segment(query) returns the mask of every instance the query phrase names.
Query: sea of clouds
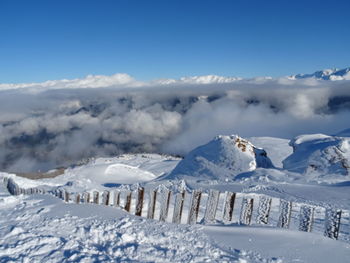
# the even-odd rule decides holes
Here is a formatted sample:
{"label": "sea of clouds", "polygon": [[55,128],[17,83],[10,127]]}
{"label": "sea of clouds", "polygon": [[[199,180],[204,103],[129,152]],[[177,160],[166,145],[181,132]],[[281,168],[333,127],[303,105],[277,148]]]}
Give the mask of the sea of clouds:
{"label": "sea of clouds", "polygon": [[138,81],[126,74],[116,74],[111,76],[91,75],[81,79],[49,81],[41,83],[7,84],[0,84],[0,170],[21,172],[51,169],[60,166],[67,166],[89,157],[110,156],[130,152],[151,152],[177,154],[183,155],[193,148],[208,141],[218,134],[238,134],[243,137],[258,136],[271,136],[287,138],[306,133],[320,133],[333,134],[350,127],[350,80],[330,81],[318,80],[311,78],[302,79],[282,78],[263,78],[245,79],[214,76],[189,77],[176,80],[172,79],[165,79],[146,82]]}

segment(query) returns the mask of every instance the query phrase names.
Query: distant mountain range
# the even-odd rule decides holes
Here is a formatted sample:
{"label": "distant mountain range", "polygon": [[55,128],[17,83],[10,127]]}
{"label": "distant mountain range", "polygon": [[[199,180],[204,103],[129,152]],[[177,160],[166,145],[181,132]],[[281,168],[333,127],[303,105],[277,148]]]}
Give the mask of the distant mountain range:
{"label": "distant mountain range", "polygon": [[291,79],[298,79],[313,78],[321,80],[333,80],[331,81],[338,80],[350,80],[350,67],[343,69],[336,69],[338,68],[330,69],[324,69],[326,70],[317,71],[311,74],[299,74],[290,76]]}

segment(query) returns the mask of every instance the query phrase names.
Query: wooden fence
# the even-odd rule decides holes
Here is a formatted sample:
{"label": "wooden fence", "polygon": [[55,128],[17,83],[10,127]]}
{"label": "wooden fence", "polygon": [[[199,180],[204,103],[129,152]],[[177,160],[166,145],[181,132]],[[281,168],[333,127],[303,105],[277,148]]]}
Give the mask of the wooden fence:
{"label": "wooden fence", "polygon": [[[198,223],[209,224],[219,223],[230,224],[234,223],[242,225],[264,225],[282,228],[291,228],[291,221],[297,230],[309,232],[323,233],[324,236],[337,240],[342,232],[342,240],[350,242],[349,224],[349,211],[332,208],[326,208],[293,202],[264,195],[227,192],[221,194],[217,189],[206,192],[199,190],[187,191],[183,189],[171,190],[162,185],[155,189],[148,189],[147,194],[144,187],[138,187],[135,191],[125,190],[106,191],[100,192],[96,191],[79,193],[72,193],[60,188],[47,190],[36,188],[20,188],[13,179],[4,177],[4,184],[11,195],[30,194],[51,194],[69,203],[90,203],[118,207],[136,215],[165,222],[194,224]],[[342,215],[346,217],[342,225]],[[344,228],[341,233],[341,225]],[[200,213],[202,219],[198,218]]]}

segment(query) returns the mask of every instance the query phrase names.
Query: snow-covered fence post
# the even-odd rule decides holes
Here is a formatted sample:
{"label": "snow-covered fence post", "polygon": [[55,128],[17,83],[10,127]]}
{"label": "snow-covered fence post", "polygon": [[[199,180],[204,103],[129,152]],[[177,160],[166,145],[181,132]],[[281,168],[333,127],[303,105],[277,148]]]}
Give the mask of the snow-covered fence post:
{"label": "snow-covered fence post", "polygon": [[165,188],[162,192],[161,194],[160,205],[160,215],[159,220],[165,222],[168,216],[169,205],[170,203],[171,191]]}
{"label": "snow-covered fence post", "polygon": [[98,191],[94,191],[93,194],[93,203],[98,204],[99,204],[99,192]]}
{"label": "snow-covered fence post", "polygon": [[205,212],[204,218],[204,222],[207,223],[211,223],[215,221],[216,212],[218,204],[220,193],[218,190],[210,190]]}
{"label": "snow-covered fence post", "polygon": [[174,210],[172,222],[175,223],[180,224],[181,222],[182,213],[184,202],[185,196],[185,192],[183,189],[182,191],[176,194],[175,199]]}
{"label": "snow-covered fence post", "polygon": [[109,205],[110,193],[109,191],[104,191],[103,194],[103,204],[105,205]]}
{"label": "snow-covered fence post", "polygon": [[[63,189],[59,189],[59,197],[62,201],[64,198],[64,190]],[[36,189],[36,188],[33,188],[32,190],[34,194]]]}
{"label": "snow-covered fence post", "polygon": [[8,184],[8,177],[4,177],[3,180],[4,187],[7,188]]}
{"label": "snow-covered fence post", "polygon": [[288,228],[290,223],[291,214],[292,208],[292,202],[280,199],[280,203],[279,210],[280,213],[278,222],[277,226],[281,228]]}
{"label": "snow-covered fence post", "polygon": [[90,192],[85,192],[84,195],[84,203],[90,203],[91,202],[90,197]]}
{"label": "snow-covered fence post", "polygon": [[310,206],[303,206],[300,208],[299,221],[299,229],[300,231],[311,232],[312,228],[314,211],[314,208]]}
{"label": "snow-covered fence post", "polygon": [[150,193],[150,197],[148,207],[147,218],[152,219],[154,219],[155,209],[156,204],[157,192],[156,190],[151,190]]}
{"label": "snow-covered fence post", "polygon": [[240,224],[249,225],[250,225],[253,211],[253,198],[243,198],[242,203],[240,215]]}
{"label": "snow-covered fence post", "polygon": [[120,192],[118,191],[114,191],[114,206],[116,207],[120,205]]}
{"label": "snow-covered fence post", "polygon": [[80,204],[80,194],[78,193],[77,192],[75,200],[76,204]]}
{"label": "snow-covered fence post", "polygon": [[69,201],[69,193],[70,192],[66,191],[64,193],[64,201],[68,203]]}
{"label": "snow-covered fence post", "polygon": [[340,222],[341,218],[342,210],[330,209],[326,209],[325,216],[325,230],[324,235],[332,239],[338,239],[340,226]]}
{"label": "snow-covered fence post", "polygon": [[135,215],[137,216],[141,216],[142,214],[143,203],[144,197],[144,189],[143,187],[139,187],[137,190],[137,199],[135,211]]}
{"label": "snow-covered fence post", "polygon": [[260,196],[259,200],[259,204],[257,212],[256,223],[261,224],[268,224],[269,215],[271,207],[272,199],[272,198],[264,196]]}
{"label": "snow-covered fence post", "polygon": [[223,220],[224,222],[228,222],[232,221],[232,218],[236,193],[230,192],[226,192],[226,195],[224,203]]}
{"label": "snow-covered fence post", "polygon": [[128,191],[126,194],[125,200],[125,204],[124,209],[128,212],[130,212],[131,204],[131,199],[132,195],[131,191]]}
{"label": "snow-covered fence post", "polygon": [[192,192],[190,204],[190,209],[187,223],[190,224],[196,224],[198,216],[200,203],[201,195],[202,194],[201,190],[195,190]]}

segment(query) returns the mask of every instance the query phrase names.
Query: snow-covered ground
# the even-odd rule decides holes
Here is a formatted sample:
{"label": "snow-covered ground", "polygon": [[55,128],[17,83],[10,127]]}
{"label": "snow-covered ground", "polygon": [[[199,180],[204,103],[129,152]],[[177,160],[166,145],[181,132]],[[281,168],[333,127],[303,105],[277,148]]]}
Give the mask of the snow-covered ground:
{"label": "snow-covered ground", "polygon": [[[350,257],[350,220],[349,216],[350,204],[350,180],[346,164],[349,160],[349,150],[347,146],[347,139],[320,135],[298,137],[291,141],[277,138],[259,137],[237,142],[237,137],[219,137],[213,142],[194,150],[190,158],[184,159],[154,154],[127,154],[112,158],[101,158],[93,160],[84,165],[68,168],[65,173],[54,178],[32,180],[0,172],[1,181],[5,176],[13,178],[18,185],[24,188],[39,187],[49,190],[62,189],[75,193],[121,189],[135,189],[140,184],[146,188],[145,203],[143,214],[145,218],[150,188],[154,189],[160,185],[171,187],[179,185],[185,186],[189,189],[202,189],[204,202],[208,197],[208,190],[230,191],[238,193],[232,223],[224,224],[221,219],[222,213],[217,212],[217,223],[210,225],[181,225],[170,223],[175,200],[171,199],[168,219],[164,222],[133,216],[135,203],[129,214],[117,207],[89,204],[66,203],[51,195],[11,196],[1,184],[0,189],[0,262],[185,262],[347,262]],[[273,198],[271,212],[271,223],[263,226],[255,224],[248,227],[237,224],[241,199],[246,194],[254,196],[267,195]],[[280,198],[293,202],[292,221],[296,219],[301,204],[316,206],[314,229],[312,233],[301,232],[292,224],[289,230],[274,227]],[[324,209],[329,207],[343,209],[343,216],[341,220],[341,234],[338,241],[323,236],[323,218]],[[296,155],[301,148],[305,167],[313,163],[313,157],[321,155],[323,161],[316,173],[307,169],[296,171],[290,168]],[[199,173],[215,165],[215,169],[209,170],[214,174],[225,170],[225,177],[207,175],[201,177]],[[257,165],[259,154],[272,162],[273,166],[264,167]],[[186,183],[173,176],[175,170],[177,175],[187,171]],[[207,159],[205,163],[193,165],[189,160],[196,161],[198,157]],[[200,208],[199,222],[204,216],[205,201]],[[218,212],[223,210],[223,195],[220,195]],[[334,163],[337,169],[332,169],[332,174],[324,175]],[[187,197],[184,208],[190,205]],[[346,163],[340,170],[338,163]],[[301,147],[305,143],[310,144],[305,146],[307,151]],[[232,170],[232,179],[227,177]],[[157,206],[156,219],[160,212]],[[339,153],[334,160],[334,152]],[[184,209],[184,219],[188,216]],[[223,144],[220,138],[226,139]],[[296,165],[301,162],[297,158]]]}

